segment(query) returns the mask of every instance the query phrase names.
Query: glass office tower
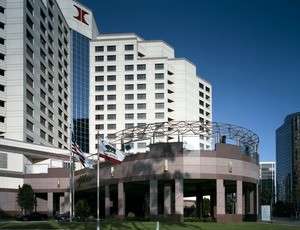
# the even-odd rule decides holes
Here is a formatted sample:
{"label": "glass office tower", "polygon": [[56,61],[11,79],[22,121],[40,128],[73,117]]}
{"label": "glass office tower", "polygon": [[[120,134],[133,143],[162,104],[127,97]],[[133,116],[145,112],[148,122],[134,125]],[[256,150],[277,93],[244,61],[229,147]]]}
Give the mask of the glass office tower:
{"label": "glass office tower", "polygon": [[71,115],[72,141],[76,141],[84,152],[89,152],[89,78],[90,71],[89,66],[89,44],[91,39],[95,38],[99,33],[95,20],[94,20],[92,11],[77,1],[69,0],[57,0],[57,1],[70,28],[71,38],[70,51],[71,61],[70,65],[71,73]]}
{"label": "glass office tower", "polygon": [[90,39],[83,35],[73,30],[71,39],[72,41],[71,48],[72,46],[72,57],[71,61],[72,65],[71,72],[72,70],[72,98],[73,102],[72,111],[72,122],[73,138],[79,145],[84,152],[89,152],[89,88],[89,43]]}
{"label": "glass office tower", "polygon": [[281,200],[280,201],[297,204],[300,200],[300,135],[300,112],[296,112],[298,113],[291,114],[286,117],[283,125],[279,127],[276,131],[276,160],[277,164],[276,168],[277,190],[277,201]]}

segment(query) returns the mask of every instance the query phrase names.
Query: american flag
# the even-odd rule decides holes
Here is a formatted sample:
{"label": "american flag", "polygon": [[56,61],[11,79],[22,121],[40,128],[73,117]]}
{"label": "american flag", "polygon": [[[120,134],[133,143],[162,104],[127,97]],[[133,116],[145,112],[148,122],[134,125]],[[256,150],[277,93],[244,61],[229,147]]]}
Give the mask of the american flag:
{"label": "american flag", "polygon": [[92,163],[90,159],[88,159],[87,154],[83,153],[79,146],[76,142],[72,142],[72,153],[74,157],[77,161],[80,161],[83,166],[86,167],[90,167],[90,168],[92,167]]}

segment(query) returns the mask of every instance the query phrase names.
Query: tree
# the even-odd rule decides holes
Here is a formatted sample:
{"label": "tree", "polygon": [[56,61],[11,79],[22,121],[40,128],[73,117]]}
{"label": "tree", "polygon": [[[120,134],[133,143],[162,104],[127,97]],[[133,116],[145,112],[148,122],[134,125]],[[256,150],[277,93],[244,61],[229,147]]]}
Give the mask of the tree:
{"label": "tree", "polygon": [[89,203],[85,200],[80,200],[76,203],[75,208],[75,213],[77,217],[79,220],[80,221],[84,221],[89,217],[91,209]]}
{"label": "tree", "polygon": [[260,195],[261,195],[260,197],[261,205],[271,205],[272,200],[275,194],[272,192],[267,188],[263,190]]}
{"label": "tree", "polygon": [[23,212],[24,213],[32,211],[33,209],[35,199],[34,198],[34,193],[32,188],[31,185],[27,184],[23,184],[23,186],[18,188],[17,202],[18,204],[21,208]]}

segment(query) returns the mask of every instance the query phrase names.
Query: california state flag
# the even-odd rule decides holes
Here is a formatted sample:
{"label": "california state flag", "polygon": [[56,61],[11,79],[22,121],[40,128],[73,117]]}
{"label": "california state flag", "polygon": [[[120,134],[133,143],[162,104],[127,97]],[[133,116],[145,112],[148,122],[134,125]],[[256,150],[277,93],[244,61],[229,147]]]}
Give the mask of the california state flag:
{"label": "california state flag", "polygon": [[99,143],[100,141],[99,150],[99,156],[115,163],[122,163],[125,157],[125,153],[122,151],[117,149],[106,141],[100,138]]}

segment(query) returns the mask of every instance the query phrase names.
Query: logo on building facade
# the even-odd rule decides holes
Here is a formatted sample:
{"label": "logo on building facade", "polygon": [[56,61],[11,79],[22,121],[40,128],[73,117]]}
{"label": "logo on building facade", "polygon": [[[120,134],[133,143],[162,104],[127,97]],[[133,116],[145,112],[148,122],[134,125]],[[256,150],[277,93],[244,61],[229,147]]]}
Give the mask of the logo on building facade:
{"label": "logo on building facade", "polygon": [[89,14],[88,12],[82,9],[75,5],[74,5],[78,12],[78,15],[73,17],[75,18],[83,23],[87,25],[90,25],[86,22],[85,17],[85,16]]}

